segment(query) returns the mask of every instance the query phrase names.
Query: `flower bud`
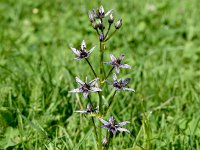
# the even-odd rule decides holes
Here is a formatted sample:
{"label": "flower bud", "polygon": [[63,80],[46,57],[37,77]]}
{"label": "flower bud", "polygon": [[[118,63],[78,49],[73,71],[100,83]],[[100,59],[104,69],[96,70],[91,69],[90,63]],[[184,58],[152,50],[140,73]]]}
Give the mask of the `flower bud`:
{"label": "flower bud", "polygon": [[100,41],[104,41],[104,35],[101,33],[100,32],[99,39]]}
{"label": "flower bud", "polygon": [[93,13],[90,11],[88,12],[88,16],[91,22],[94,22],[95,20]]}
{"label": "flower bud", "polygon": [[97,29],[99,26],[96,22],[95,20],[93,23],[92,21],[92,27],[95,29]]}
{"label": "flower bud", "polygon": [[102,141],[102,144],[105,148],[108,144],[108,141],[106,137],[107,136],[105,136]]}
{"label": "flower bud", "polygon": [[115,28],[118,29],[122,26],[122,19],[118,20],[115,24]]}
{"label": "flower bud", "polygon": [[104,9],[102,5],[101,5],[99,9],[99,12],[100,16],[104,16]]}
{"label": "flower bud", "polygon": [[112,24],[114,22],[114,18],[112,14],[111,13],[108,20],[109,24]]}

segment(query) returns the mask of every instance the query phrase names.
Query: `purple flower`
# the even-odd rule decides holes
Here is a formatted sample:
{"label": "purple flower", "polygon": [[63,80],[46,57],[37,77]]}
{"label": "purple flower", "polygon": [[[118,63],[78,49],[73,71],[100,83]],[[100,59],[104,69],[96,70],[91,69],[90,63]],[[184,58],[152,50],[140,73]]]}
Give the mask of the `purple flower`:
{"label": "purple flower", "polygon": [[112,54],[110,54],[111,62],[103,62],[106,64],[112,65],[116,70],[117,74],[118,73],[120,72],[120,68],[127,68],[132,69],[130,68],[132,67],[127,64],[122,64],[122,60],[124,59],[125,55],[122,54],[122,56],[121,54],[119,58],[115,58]]}
{"label": "purple flower", "polygon": [[88,51],[86,49],[86,45],[84,41],[84,39],[81,44],[81,48],[79,50],[75,48],[72,48],[71,46],[71,50],[76,54],[77,58],[74,59],[78,60],[83,59],[85,58],[88,58],[89,56],[96,46],[95,46]]}
{"label": "purple flower", "polygon": [[114,72],[113,77],[114,82],[111,82],[107,81],[108,83],[112,85],[112,86],[116,88],[117,91],[124,90],[132,91],[135,92],[135,90],[131,88],[128,88],[126,87],[128,83],[130,80],[130,78],[127,78],[123,80],[124,79],[119,79],[118,81],[117,76]]}
{"label": "purple flower", "polygon": [[124,128],[120,128],[123,126],[127,124],[127,123],[131,123],[128,121],[126,121],[116,124],[115,120],[112,115],[111,115],[109,119],[109,121],[105,121],[105,120],[99,117],[98,119],[104,124],[100,127],[108,129],[112,134],[114,134],[118,131],[124,131],[130,133],[130,131]]}
{"label": "purple flower", "polygon": [[78,112],[83,114],[96,113],[98,112],[98,107],[93,108],[93,107],[89,102],[86,107],[86,110],[78,110],[74,112]]}
{"label": "purple flower", "polygon": [[97,84],[98,78],[95,79],[87,83],[82,81],[77,77],[75,78],[76,82],[81,86],[78,88],[74,89],[68,92],[78,92],[83,93],[84,98],[88,98],[87,97],[90,91],[91,92],[96,92],[101,91],[101,89],[95,86]]}

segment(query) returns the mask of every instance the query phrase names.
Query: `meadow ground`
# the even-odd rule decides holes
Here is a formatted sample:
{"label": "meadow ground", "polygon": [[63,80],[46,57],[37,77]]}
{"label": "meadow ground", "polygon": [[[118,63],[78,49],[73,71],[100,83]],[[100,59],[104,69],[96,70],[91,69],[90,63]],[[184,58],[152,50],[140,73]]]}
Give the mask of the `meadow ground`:
{"label": "meadow ground", "polygon": [[[81,94],[72,94],[67,91],[78,87],[73,77],[77,76],[83,79],[87,76],[89,80],[94,77],[85,62],[73,60],[74,56],[68,45],[78,47],[84,38],[89,47],[99,44],[96,34],[91,26],[87,15],[87,11],[98,6],[97,1],[81,0],[34,0],[0,0],[0,149],[28,149],[32,150],[47,149],[96,149],[96,144],[92,126],[86,117],[73,112],[86,104]],[[118,133],[111,144],[111,149],[123,149],[138,150],[142,149],[183,150],[200,150],[200,42],[200,22],[199,18],[200,12],[200,4],[198,0],[183,0],[179,1],[167,0],[163,1],[157,0],[128,0],[124,1],[116,0],[102,0],[105,10],[114,9],[115,18],[123,18],[123,26],[106,45],[105,60],[109,60],[109,54],[120,55],[122,52],[126,56],[124,61],[132,66],[131,70],[126,69],[121,71],[120,77],[131,77],[130,87],[135,89],[136,93],[122,92],[117,94],[115,104],[112,108],[112,113],[117,121],[129,120],[131,123],[125,126],[131,133]],[[96,70],[98,67],[99,51],[98,46],[89,59]],[[97,98],[95,94],[92,94],[93,101]],[[109,70],[109,66],[105,66],[105,70]]]}

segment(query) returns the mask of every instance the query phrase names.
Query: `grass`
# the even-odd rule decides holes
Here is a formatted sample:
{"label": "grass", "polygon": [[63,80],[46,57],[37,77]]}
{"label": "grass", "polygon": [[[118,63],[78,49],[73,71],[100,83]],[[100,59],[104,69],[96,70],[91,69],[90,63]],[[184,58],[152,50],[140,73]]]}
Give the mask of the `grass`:
{"label": "grass", "polygon": [[[85,62],[73,61],[74,54],[70,51],[69,46],[78,46],[84,38],[88,47],[95,46],[98,42],[96,34],[90,25],[87,15],[87,11],[98,5],[96,1],[88,1],[78,0],[74,1],[54,0],[47,1],[7,0],[0,0],[0,7],[0,130],[0,149],[95,149],[95,136],[89,119],[73,112],[86,105],[86,101],[82,100],[82,95],[69,93],[67,92],[77,86],[74,79],[75,75],[83,79],[87,76],[89,80],[93,78],[93,74]],[[198,0],[167,1],[151,0],[144,0],[136,1],[128,0],[123,2],[119,0],[102,1],[106,10],[113,8],[116,19],[122,17],[123,21],[122,29],[108,42],[104,60],[108,60],[111,52],[115,55],[126,54],[125,62],[132,66],[132,70],[123,70],[119,77],[132,77],[129,86],[135,89],[136,93],[117,93],[115,103],[112,108],[112,114],[118,121],[129,120],[130,124],[126,126],[132,134],[119,133],[111,144],[111,149],[121,149],[138,150],[142,149],[191,150],[200,149],[200,108],[200,42],[200,22],[198,18],[200,13]],[[90,59],[94,68],[98,68],[98,47],[91,55]],[[98,97],[92,94],[93,101]],[[106,71],[110,70],[109,66],[105,66]]]}

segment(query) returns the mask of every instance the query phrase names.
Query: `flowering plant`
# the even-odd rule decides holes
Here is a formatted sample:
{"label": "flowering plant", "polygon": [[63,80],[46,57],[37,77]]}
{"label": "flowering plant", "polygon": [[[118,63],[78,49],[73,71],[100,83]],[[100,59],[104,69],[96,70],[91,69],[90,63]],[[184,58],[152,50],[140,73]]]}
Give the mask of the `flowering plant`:
{"label": "flowering plant", "polygon": [[[107,148],[109,147],[109,144],[112,139],[114,134],[118,131],[124,131],[129,133],[131,132],[127,129],[121,127],[129,123],[129,121],[125,121],[120,123],[117,123],[112,115],[110,115],[109,122],[103,119],[111,105],[115,96],[117,91],[126,90],[130,91],[135,92],[132,88],[128,88],[127,85],[131,78],[122,79],[118,79],[114,72],[112,76],[114,81],[112,82],[107,80],[112,73],[115,68],[117,74],[120,72],[120,69],[127,68],[131,69],[131,66],[127,64],[122,64],[122,61],[126,55],[122,54],[117,58],[112,54],[110,54],[111,62],[104,62],[104,58],[105,46],[106,42],[116,33],[116,31],[120,29],[122,25],[122,19],[119,19],[114,25],[115,30],[110,34],[110,30],[114,22],[114,18],[112,12],[114,10],[109,10],[108,12],[104,13],[104,8],[105,7],[101,6],[98,8],[88,12],[88,16],[92,26],[97,33],[100,45],[99,50],[100,55],[99,64],[99,72],[97,73],[90,62],[88,58],[91,57],[90,55],[95,48],[95,46],[88,50],[86,48],[86,44],[84,40],[83,40],[79,49],[70,47],[76,56],[75,60],[85,60],[88,64],[90,68],[94,75],[95,79],[89,82],[84,82],[76,76],[75,79],[77,83],[78,83],[80,87],[69,91],[73,93],[79,92],[77,93],[83,93],[84,99],[88,99],[86,109],[84,110],[80,110],[74,111],[85,115],[90,114],[96,114],[92,116],[92,122],[94,127],[94,131],[96,136],[96,140],[98,141],[98,149],[102,149],[102,147]],[[108,83],[116,89],[112,97],[108,102],[107,106],[103,105],[102,99],[104,88],[104,84]],[[97,92],[99,97],[98,101],[94,101],[99,105],[96,107],[93,106],[94,100],[90,98],[89,92]],[[112,66],[111,70],[110,70],[105,77],[104,63]],[[102,135],[101,128],[106,128],[109,134],[102,139]],[[107,31],[105,33],[106,26],[105,28],[106,18],[108,25]],[[97,122],[104,124],[100,126],[96,126]],[[110,17],[107,20],[106,16]],[[99,85],[98,83],[99,80]]]}

